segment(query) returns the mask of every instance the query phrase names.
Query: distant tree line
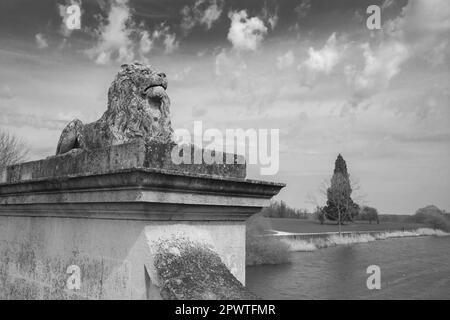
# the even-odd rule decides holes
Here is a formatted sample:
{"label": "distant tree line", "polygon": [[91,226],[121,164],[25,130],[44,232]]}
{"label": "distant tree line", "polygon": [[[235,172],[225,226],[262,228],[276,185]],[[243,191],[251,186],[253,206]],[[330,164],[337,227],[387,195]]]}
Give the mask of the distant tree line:
{"label": "distant tree line", "polygon": [[450,214],[444,211],[433,205],[430,205],[423,208],[417,210],[414,215],[405,215],[387,214],[383,214],[379,216],[380,221],[385,222],[413,223],[419,223],[426,224],[431,227],[437,228],[446,231],[450,231]]}
{"label": "distant tree line", "polygon": [[261,211],[261,215],[265,217],[278,218],[289,218],[302,219],[306,219],[310,216],[309,212],[305,209],[296,209],[289,206],[283,201],[272,201],[270,206],[265,208]]}

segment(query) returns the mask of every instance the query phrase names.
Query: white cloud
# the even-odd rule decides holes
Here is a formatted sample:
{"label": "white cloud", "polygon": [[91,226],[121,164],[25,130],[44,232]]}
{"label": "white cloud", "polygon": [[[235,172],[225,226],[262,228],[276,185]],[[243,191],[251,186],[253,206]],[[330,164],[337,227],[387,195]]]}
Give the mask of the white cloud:
{"label": "white cloud", "polygon": [[220,17],[222,13],[223,9],[223,0],[198,0],[191,6],[187,5],[183,7],[181,12],[182,16],[182,20],[181,25],[182,29],[187,33],[196,25],[203,25],[209,30],[212,26]]}
{"label": "white cloud", "polygon": [[[354,108],[372,96],[388,88],[391,81],[400,71],[405,62],[414,57],[420,57],[434,65],[444,64],[448,56],[448,34],[450,30],[450,2],[446,0],[417,0],[411,1],[403,8],[401,15],[392,20],[386,22],[383,27],[384,32],[380,36],[379,43],[372,45],[367,43],[362,46],[364,59],[364,64],[361,69],[353,65],[346,66],[346,75],[352,91],[352,96],[347,103]],[[383,6],[388,7],[393,4],[389,1],[385,1]]]}
{"label": "white cloud", "polygon": [[192,8],[186,5],[186,6],[183,7],[181,11],[182,19],[181,24],[181,28],[187,33],[195,26],[198,21],[195,18],[193,13],[192,12]]}
{"label": "white cloud", "polygon": [[295,58],[293,53],[292,50],[291,50],[282,55],[277,57],[277,63],[276,65],[279,70],[285,69],[293,65]]}
{"label": "white cloud", "polygon": [[178,47],[179,46],[179,42],[176,39],[176,38],[175,34],[167,34],[164,39],[165,52],[167,53],[171,53],[175,51]]}
{"label": "white cloud", "polygon": [[160,24],[158,28],[153,31],[152,38],[154,41],[160,39],[161,39],[165,49],[166,54],[167,53],[171,53],[175,51],[179,46],[179,42],[176,38],[176,34],[170,32],[170,27],[163,23],[161,24]]}
{"label": "white cloud", "polygon": [[268,21],[271,27],[271,29],[274,29],[278,22],[279,17],[277,16],[279,15],[273,15],[268,18]]}
{"label": "white cloud", "polygon": [[308,58],[298,66],[298,70],[300,71],[301,83],[307,86],[312,86],[316,81],[319,75],[324,74],[329,75],[340,61],[346,48],[346,45],[339,44],[335,32],[328,39],[322,48],[317,50],[312,47],[308,48]]}
{"label": "white cloud", "polygon": [[130,61],[134,59],[133,44],[130,36],[133,31],[130,9],[128,5],[128,0],[115,0],[112,4],[109,11],[106,23],[102,22],[98,28],[99,40],[98,44],[94,47],[88,50],[87,53],[91,58],[95,59],[96,63],[103,64],[109,63],[112,59],[121,63]]}
{"label": "white cloud", "polygon": [[200,23],[202,23],[206,25],[208,30],[209,29],[210,29],[213,23],[217,20],[218,20],[222,12],[222,4],[218,5],[216,0],[213,0],[211,4],[204,12],[200,20]]}
{"label": "white cloud", "polygon": [[35,35],[35,37],[36,43],[39,49],[43,49],[48,47],[48,43],[45,37],[42,33],[39,33]]}
{"label": "white cloud", "polygon": [[347,66],[346,73],[347,79],[353,90],[353,95],[351,100],[351,104],[354,108],[363,100],[373,95],[378,92],[387,88],[392,78],[396,76],[400,72],[402,64],[409,58],[409,53],[408,49],[402,42],[396,41],[382,42],[374,51],[367,42],[362,45],[364,60],[364,67],[360,71],[351,66]]}
{"label": "white cloud", "polygon": [[386,86],[391,79],[400,72],[400,66],[409,56],[408,51],[405,45],[399,42],[390,42],[382,45],[374,53],[368,44],[364,44],[363,46],[365,61],[365,66],[361,74],[356,78],[357,88],[368,88],[377,86],[382,88]]}
{"label": "white cloud", "polygon": [[267,28],[261,19],[257,17],[248,18],[247,14],[248,13],[244,10],[237,12],[230,12],[229,17],[231,21],[231,25],[227,36],[228,40],[232,43],[234,48],[238,50],[243,50],[252,51],[256,50],[262,41],[264,37],[267,33]]}
{"label": "white cloud", "polygon": [[[405,42],[415,54],[426,59],[430,57],[430,49],[435,49],[434,51],[437,56],[441,56],[448,52],[445,42],[448,42],[450,29],[450,2],[447,0],[418,0],[409,2],[403,9],[402,13],[399,17],[387,22],[383,28],[386,32],[387,36]],[[440,50],[436,49],[439,46]]]}
{"label": "white cloud", "polygon": [[311,4],[310,0],[302,0],[299,5],[294,8],[296,9],[294,9],[297,14],[299,18],[304,18],[309,12],[311,8]]}
{"label": "white cloud", "polygon": [[147,30],[143,30],[140,34],[139,51],[140,55],[144,55],[149,53],[152,50],[153,46],[153,41],[150,37],[150,35],[148,31]]}
{"label": "white cloud", "polygon": [[330,73],[336,65],[341,57],[341,53],[337,46],[336,33],[333,33],[329,38],[322,49],[316,50],[314,48],[310,47],[308,51],[309,58],[303,64],[308,68],[313,71],[322,72],[326,74]]}
{"label": "white cloud", "polygon": [[144,22],[137,26],[133,20],[131,12],[128,4],[128,0],[115,0],[110,7],[106,21],[102,21],[97,31],[98,35],[98,44],[85,52],[99,64],[107,64],[113,61],[121,63],[130,62],[137,57],[144,62],[148,63],[147,55],[152,51],[156,44],[163,46],[166,53],[172,53],[180,46],[175,33],[171,33],[169,27],[163,22],[151,32],[145,28]]}
{"label": "white cloud", "polygon": [[267,5],[262,8],[262,20],[266,22],[270,27],[273,30],[276,26],[278,22],[279,18],[277,11],[278,11],[278,7],[275,9],[273,13],[268,9]]}
{"label": "white cloud", "polygon": [[429,32],[438,33],[446,32],[450,30],[450,2],[445,0],[417,0],[413,1],[409,1],[407,5],[404,7],[401,15],[392,21],[388,23],[388,26],[393,27],[406,38],[417,36],[422,36]]}

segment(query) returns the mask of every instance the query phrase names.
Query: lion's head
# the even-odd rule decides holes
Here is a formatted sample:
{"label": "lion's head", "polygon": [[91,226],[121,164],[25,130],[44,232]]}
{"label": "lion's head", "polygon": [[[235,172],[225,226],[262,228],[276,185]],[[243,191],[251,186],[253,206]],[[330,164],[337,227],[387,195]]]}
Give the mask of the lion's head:
{"label": "lion's head", "polygon": [[171,140],[173,131],[171,127],[170,116],[170,100],[166,92],[168,82],[165,74],[157,71],[151,66],[135,62],[131,64],[124,64],[109,88],[108,95],[108,109],[103,116],[112,128],[114,135],[123,137],[127,140],[132,138],[141,136],[147,140],[158,140],[164,142]]}

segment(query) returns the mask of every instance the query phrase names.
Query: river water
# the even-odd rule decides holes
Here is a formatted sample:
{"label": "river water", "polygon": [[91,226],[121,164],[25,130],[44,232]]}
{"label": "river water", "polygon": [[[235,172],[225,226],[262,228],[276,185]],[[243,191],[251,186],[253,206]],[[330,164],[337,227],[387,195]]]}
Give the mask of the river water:
{"label": "river water", "polygon": [[[289,264],[272,266],[268,265],[247,267],[246,283],[248,288],[260,297],[267,299],[450,299],[450,237],[426,237],[391,239],[359,244],[340,246],[317,250],[312,252],[293,252],[293,261]],[[367,279],[370,275],[366,273],[369,265],[376,265],[380,267],[381,273],[381,289],[369,290],[366,285]]]}

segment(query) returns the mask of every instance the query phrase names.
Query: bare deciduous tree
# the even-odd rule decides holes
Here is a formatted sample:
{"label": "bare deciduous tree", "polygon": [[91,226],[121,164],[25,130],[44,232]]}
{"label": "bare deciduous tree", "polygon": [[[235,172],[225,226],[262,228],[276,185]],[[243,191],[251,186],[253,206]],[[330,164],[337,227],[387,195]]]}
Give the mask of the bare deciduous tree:
{"label": "bare deciduous tree", "polygon": [[21,162],[25,160],[28,154],[28,149],[25,143],[20,139],[13,135],[3,131],[0,131],[0,167],[2,167]]}

